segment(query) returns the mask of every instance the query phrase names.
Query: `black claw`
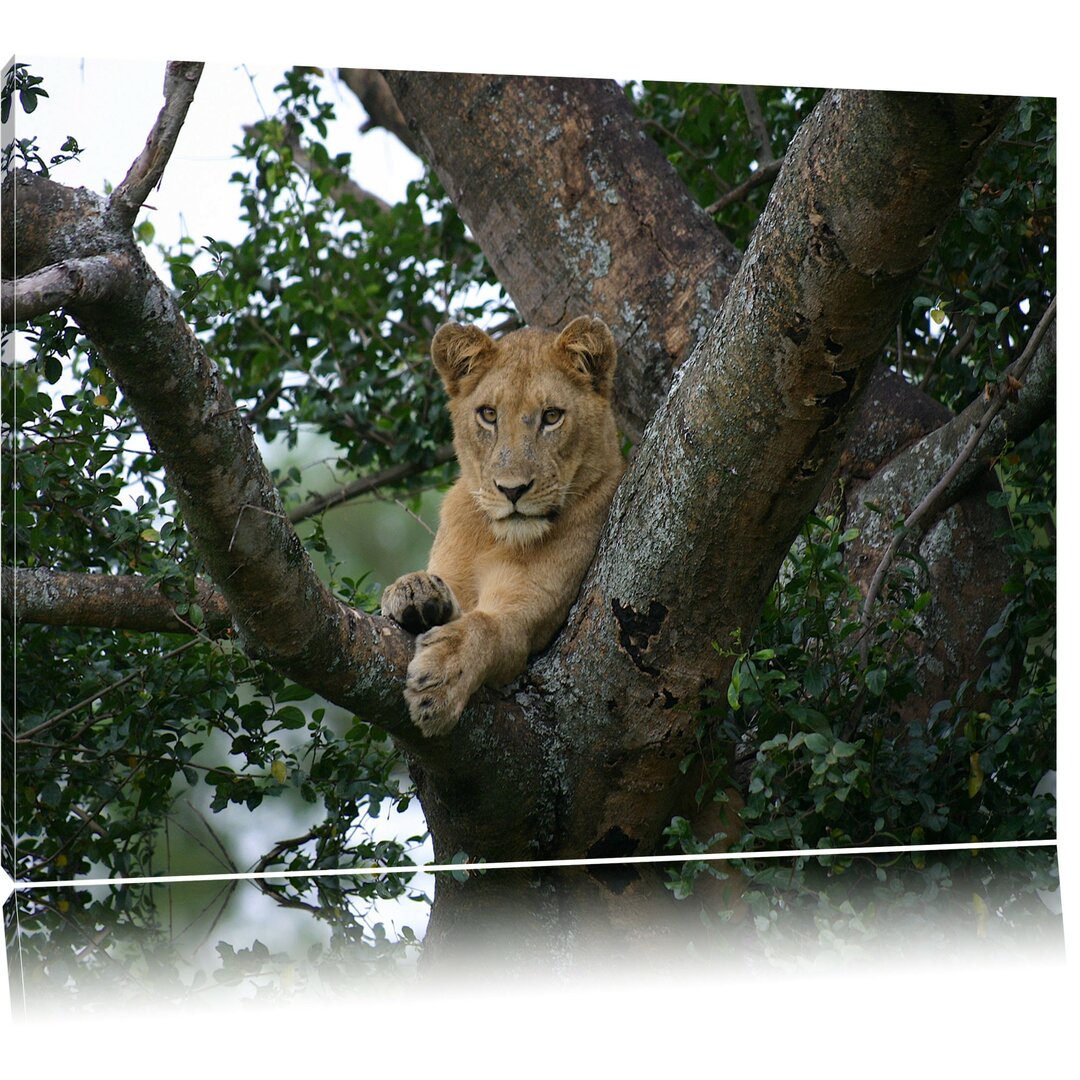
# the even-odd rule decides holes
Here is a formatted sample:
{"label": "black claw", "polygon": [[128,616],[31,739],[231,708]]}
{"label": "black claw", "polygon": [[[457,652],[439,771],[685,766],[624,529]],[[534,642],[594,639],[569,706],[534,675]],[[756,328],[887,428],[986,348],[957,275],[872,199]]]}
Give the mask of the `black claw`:
{"label": "black claw", "polygon": [[428,628],[429,624],[426,623],[422,614],[415,606],[410,605],[403,610],[400,616],[397,620],[402,627],[411,634],[418,635]]}
{"label": "black claw", "polygon": [[448,620],[450,613],[450,609],[448,605],[440,599],[430,599],[423,604],[423,617],[429,627],[443,624]]}

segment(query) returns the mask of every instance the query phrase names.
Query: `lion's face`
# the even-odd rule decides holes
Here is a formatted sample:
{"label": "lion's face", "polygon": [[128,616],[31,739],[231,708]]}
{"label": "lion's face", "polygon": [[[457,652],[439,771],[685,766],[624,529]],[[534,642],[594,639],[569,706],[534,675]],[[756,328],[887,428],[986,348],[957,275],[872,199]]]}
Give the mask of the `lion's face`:
{"label": "lion's face", "polygon": [[[451,324],[440,329],[432,343],[433,358],[450,395],[457,454],[464,479],[497,540],[525,547],[545,537],[578,490],[588,485],[591,451],[612,439],[613,427],[609,403],[615,359],[614,343],[606,326],[594,318],[575,319],[561,334],[531,329],[515,331],[496,342],[477,328]],[[593,454],[593,469],[601,455]]]}

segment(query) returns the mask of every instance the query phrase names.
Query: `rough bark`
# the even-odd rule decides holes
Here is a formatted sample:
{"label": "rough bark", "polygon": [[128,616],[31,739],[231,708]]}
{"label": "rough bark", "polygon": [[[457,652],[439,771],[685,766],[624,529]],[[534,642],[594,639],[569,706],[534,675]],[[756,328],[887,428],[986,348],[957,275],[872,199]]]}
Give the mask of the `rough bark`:
{"label": "rough bark", "polygon": [[[948,415],[916,442],[908,446],[900,456],[889,455],[889,461],[877,468],[858,496],[861,515],[859,527],[868,541],[891,530],[892,522],[915,508],[960,456],[962,450],[983,416],[986,407],[981,395],[956,416]],[[976,452],[966,460],[936,507],[939,514],[959,499],[987,473],[989,467],[1007,444],[1020,442],[1053,415],[1056,398],[1056,326],[1051,323],[1012,402],[1006,401],[1003,410],[996,415],[977,445]],[[874,525],[871,511],[864,508],[869,501],[886,509],[878,524]]]}
{"label": "rough bark", "polygon": [[4,281],[0,306],[0,316],[5,324],[32,319],[46,313],[71,304],[107,301],[120,286],[122,280],[114,261],[107,255],[98,255],[51,265],[13,282]]}
{"label": "rough bark", "polygon": [[204,617],[198,626],[176,613],[176,604],[164,596],[158,587],[136,575],[88,574],[39,569],[3,567],[0,576],[0,606],[6,616],[16,621],[56,626],[115,628],[144,632],[201,633],[214,638],[225,635],[231,628],[229,609],[223,598],[209,583],[200,582],[193,600],[202,609]]}
{"label": "rough bark", "polygon": [[[645,239],[618,252],[622,276],[603,281],[602,286],[558,276],[528,256],[538,244],[545,253],[551,250],[533,239],[559,233],[559,177],[568,175],[538,133],[560,143],[565,129],[540,125],[536,115],[506,108],[504,103],[542,88],[549,114],[556,115],[560,106],[574,117],[565,130],[586,129],[592,99],[612,92],[607,84],[445,75],[391,75],[388,82],[401,95],[416,134],[410,143],[427,157],[457,200],[458,206],[528,319],[546,318],[545,295],[535,283],[551,288],[567,310],[593,310],[617,326],[623,312],[619,283],[629,279],[656,280],[656,252]],[[931,578],[943,589],[938,612],[944,620],[931,637],[942,643],[948,630],[944,616],[960,616],[949,648],[954,660],[941,669],[941,677],[926,682],[927,693],[939,693],[944,680],[975,660],[975,645],[997,616],[998,589],[1007,572],[1001,552],[989,539],[995,531],[980,494],[973,494],[957,512],[961,518],[946,544],[928,545],[936,559]],[[951,417],[926,395],[897,377],[892,382],[887,411],[864,409],[855,414],[844,453],[848,467],[869,469],[868,447],[879,446],[888,421],[910,436],[891,444],[891,452]],[[649,238],[674,234],[700,238],[703,229],[697,209],[664,195],[650,202],[644,190],[635,187],[632,198],[599,198],[575,205],[575,225],[590,238],[626,235],[628,227],[617,215],[649,205]],[[651,365],[648,357],[667,355],[673,369],[682,361],[664,350],[664,317],[684,315],[677,301],[666,306],[662,289],[651,322],[637,322],[635,336],[624,340],[621,358],[634,385],[646,369],[658,373],[654,385],[660,389],[666,382],[663,363]],[[620,383],[620,413],[629,434],[636,440],[659,394],[628,396]],[[486,166],[470,148],[455,140],[451,114],[456,109],[466,111],[483,130],[483,145],[493,156]],[[623,117],[618,179],[652,172],[652,161],[632,162],[643,141],[632,138],[633,118]],[[714,295],[702,289],[697,324],[705,327],[714,317]],[[518,167],[523,161],[546,177],[519,192]],[[875,175],[863,193],[870,207],[888,186]],[[937,234],[930,226],[916,244],[917,254],[932,247]],[[965,153],[964,134],[938,129],[942,145],[955,133],[955,149]],[[711,267],[721,282],[729,261],[726,254]],[[865,549],[852,550],[852,564],[858,576]],[[968,583],[959,593],[952,590],[960,573]],[[910,160],[899,160],[899,168],[919,167]],[[780,166],[776,162],[764,170],[771,178]],[[960,607],[949,600],[953,595],[967,598]],[[478,181],[477,169],[487,169]]]}
{"label": "rough bark", "polygon": [[148,137],[143,152],[136,158],[125,177],[109,200],[109,210],[121,226],[131,227],[145,199],[161,180],[178,138],[203,70],[202,62],[170,62],[166,68],[163,90],[165,102]]}

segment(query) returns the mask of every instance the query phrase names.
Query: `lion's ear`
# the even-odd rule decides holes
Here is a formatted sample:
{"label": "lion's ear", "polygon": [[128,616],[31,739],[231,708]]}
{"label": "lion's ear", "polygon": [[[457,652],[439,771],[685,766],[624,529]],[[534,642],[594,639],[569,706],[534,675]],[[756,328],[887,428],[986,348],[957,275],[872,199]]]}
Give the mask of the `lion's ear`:
{"label": "lion's ear", "polygon": [[605,397],[610,397],[613,385],[616,360],[616,348],[613,336],[607,325],[598,318],[582,316],[575,319],[564,328],[556,342],[557,347],[568,351],[576,370],[589,378],[595,390]]}
{"label": "lion's ear", "polygon": [[485,353],[494,348],[494,342],[485,332],[474,326],[467,326],[456,323],[448,323],[439,328],[432,341],[431,353],[434,364],[442,379],[449,395],[453,398],[458,392],[461,382],[476,366],[478,361]]}

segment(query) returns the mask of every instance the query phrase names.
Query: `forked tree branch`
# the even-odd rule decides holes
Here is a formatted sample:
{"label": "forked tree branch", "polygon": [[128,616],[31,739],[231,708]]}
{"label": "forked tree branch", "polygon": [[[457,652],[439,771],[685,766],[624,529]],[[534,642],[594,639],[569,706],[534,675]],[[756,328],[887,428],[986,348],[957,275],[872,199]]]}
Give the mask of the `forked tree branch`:
{"label": "forked tree branch", "polygon": [[323,585],[287,517],[278,492],[261,459],[251,431],[169,291],[147,265],[129,230],[144,193],[159,179],[193,92],[199,66],[172,64],[166,82],[167,102],[143,153],[130,170],[122,191],[109,202],[21,170],[5,178],[5,201],[18,198],[17,233],[20,261],[34,272],[52,263],[74,264],[105,252],[117,274],[107,300],[87,293],[67,296],[66,309],[94,345],[161,459],[196,548],[227,606],[244,648],[330,700],[368,716],[408,743],[420,740],[402,701],[400,686],[412,647],[408,636],[393,624],[352,610],[335,599]]}
{"label": "forked tree branch", "polygon": [[[565,632],[533,675],[559,687],[572,683],[578,695],[559,732],[570,746],[581,747],[565,768],[570,794],[604,788],[603,778],[618,760],[621,794],[613,794],[567,846],[586,846],[611,822],[650,845],[655,843],[673,806],[662,799],[639,800],[634,792],[678,790],[677,763],[693,749],[701,694],[727,684],[737,640],[748,641],[780,565],[838,461],[853,405],[864,387],[905,297],[982,151],[1013,103],[1008,99],[834,91],[825,96],[797,134],[723,307],[652,421],[613,505],[598,554]],[[883,200],[880,178],[887,171],[894,178]],[[849,152],[857,129],[862,152]],[[588,649],[587,673],[576,657]]]}
{"label": "forked tree branch", "polygon": [[[697,204],[655,142],[646,136],[621,88],[612,81],[386,71],[386,80],[424,159],[433,168],[524,320],[534,326],[559,330],[574,315],[595,314],[610,325],[619,350],[615,397],[619,428],[635,442],[667,392],[673,373],[698,343],[716,313],[740,258],[738,252]],[[468,117],[468,138],[462,138],[462,117]]]}
{"label": "forked tree branch", "polygon": [[[397,628],[339,605],[319,582],[235,404],[168,293],[130,241],[122,250],[130,265],[121,297],[111,303],[73,304],[71,313],[97,348],[163,462],[196,547],[228,606],[243,645],[298,682],[391,731],[411,754],[418,786],[434,833],[460,839],[462,851],[574,853],[655,851],[682,791],[678,763],[694,745],[701,694],[727,677],[731,664],[712,644],[752,628],[780,563],[838,457],[852,403],[972,164],[1010,105],[1004,99],[850,93],[828,94],[797,137],[736,277],[737,257],[635,122],[617,86],[597,83],[396,73],[389,80],[412,129],[526,319],[549,327],[589,308],[614,324],[623,349],[621,395],[629,422],[641,426],[663,400],[613,507],[598,556],[565,632],[510,694],[479,693],[450,737],[424,742],[409,722],[400,691],[412,641]],[[48,238],[36,267],[102,251],[103,234],[90,227],[58,233],[52,218],[27,222],[19,225]],[[20,180],[23,192],[45,191],[41,178]],[[470,139],[459,137],[464,114],[471,114]]]}

